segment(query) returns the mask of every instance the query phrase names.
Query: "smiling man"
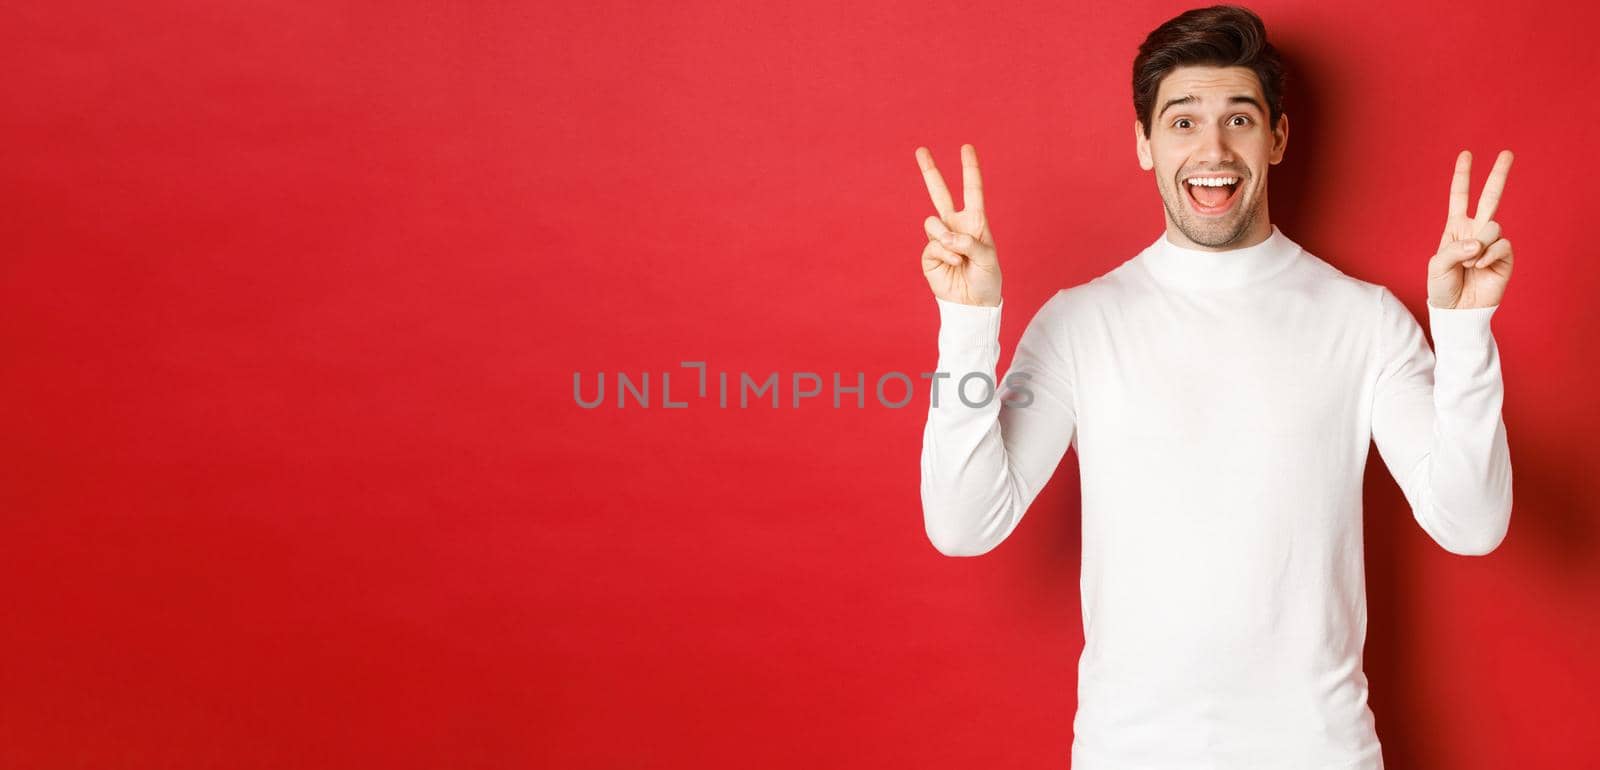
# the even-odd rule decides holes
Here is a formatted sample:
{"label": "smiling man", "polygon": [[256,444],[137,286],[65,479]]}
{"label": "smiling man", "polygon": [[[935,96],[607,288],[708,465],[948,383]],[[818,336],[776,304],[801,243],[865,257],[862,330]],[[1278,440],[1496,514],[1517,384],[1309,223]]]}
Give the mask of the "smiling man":
{"label": "smiling man", "polygon": [[[1287,142],[1288,116],[1268,107],[1256,72],[1240,66],[1190,65],[1169,73],[1159,83],[1155,101],[1159,104],[1154,121],[1145,121],[1143,107],[1134,126],[1141,168],[1155,173],[1174,241],[1183,246],[1199,249],[1232,249],[1263,242],[1273,230],[1267,216],[1266,164],[1280,163]],[[1220,124],[1208,131],[1203,116],[1227,114]],[[1263,68],[1276,72],[1276,62]]]}
{"label": "smiling man", "polygon": [[1435,346],[1430,348],[1417,321],[1390,289],[1346,275],[1293,242],[1269,221],[1267,172],[1286,152],[1289,121],[1283,110],[1283,68],[1255,13],[1218,5],[1181,14],[1149,34],[1133,64],[1136,152],[1141,169],[1152,171],[1165,213],[1165,231],[1140,253],[1087,283],[1059,291],[1036,313],[1021,336],[1001,396],[971,408],[956,394],[965,373],[995,374],[1002,303],[998,254],[987,221],[975,148],[962,146],[964,209],[958,210],[927,148],[915,152],[937,214],[926,219],[922,267],[939,309],[938,367],[923,440],[921,491],[927,536],[947,556],[979,556],[1012,533],[1070,446],[1077,450],[1082,486],[1082,612],[1085,633],[1072,752],[1074,770],[1279,767],[1300,770],[1379,770],[1384,765],[1361,663],[1367,624],[1362,543],[1362,480],[1372,442],[1420,526],[1439,546],[1459,555],[1487,555],[1507,534],[1512,504],[1511,467],[1501,413],[1502,379],[1490,322],[1508,283],[1513,252],[1493,218],[1513,157],[1501,152],[1471,218],[1467,215],[1470,154],[1459,153],[1450,184],[1445,228],[1435,255],[1415,258]]}

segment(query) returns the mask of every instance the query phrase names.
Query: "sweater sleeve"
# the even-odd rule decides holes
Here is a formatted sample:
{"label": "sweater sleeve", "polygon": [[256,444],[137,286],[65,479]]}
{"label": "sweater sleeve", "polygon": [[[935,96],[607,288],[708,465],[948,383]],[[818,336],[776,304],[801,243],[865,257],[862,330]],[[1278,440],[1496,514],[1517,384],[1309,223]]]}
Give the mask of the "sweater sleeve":
{"label": "sweater sleeve", "polygon": [[971,306],[939,300],[938,359],[923,438],[921,461],[921,495],[927,535],[937,550],[949,556],[978,556],[991,550],[1010,535],[1053,472],[1074,437],[1076,422],[1069,352],[1063,334],[1065,290],[1049,300],[1031,320],[1019,342],[1011,366],[993,393],[989,392],[999,355],[998,334],[1002,307]]}
{"label": "sweater sleeve", "polygon": [[1483,308],[1447,309],[1427,305],[1437,356],[1429,347],[1416,320],[1392,292],[1381,287],[1379,348],[1382,362],[1372,408],[1372,436],[1389,471],[1402,490],[1414,516],[1424,531],[1446,550],[1460,555],[1483,555],[1495,550],[1507,534],[1512,506],[1512,475],[1505,427],[1501,415],[1503,387],[1497,347],[1490,330],[1490,318],[1498,305]]}

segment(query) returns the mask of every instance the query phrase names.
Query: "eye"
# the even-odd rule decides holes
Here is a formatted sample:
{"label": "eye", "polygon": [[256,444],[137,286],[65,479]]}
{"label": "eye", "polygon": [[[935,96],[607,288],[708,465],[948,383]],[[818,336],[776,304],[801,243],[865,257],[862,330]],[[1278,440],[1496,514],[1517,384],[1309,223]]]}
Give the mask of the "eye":
{"label": "eye", "polygon": [[1180,124],[1186,124],[1190,122],[1188,118],[1180,118],[1174,121],[1174,128],[1185,128],[1188,126]]}
{"label": "eye", "polygon": [[1245,123],[1234,125],[1248,125],[1251,121],[1250,117],[1243,115],[1237,115],[1231,120],[1243,120]]}

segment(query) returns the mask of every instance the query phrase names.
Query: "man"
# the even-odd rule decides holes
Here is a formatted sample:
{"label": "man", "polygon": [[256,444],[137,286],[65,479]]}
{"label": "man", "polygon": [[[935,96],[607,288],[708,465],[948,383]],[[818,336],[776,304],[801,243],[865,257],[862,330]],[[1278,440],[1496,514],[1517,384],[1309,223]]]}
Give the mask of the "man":
{"label": "man", "polygon": [[1082,484],[1082,607],[1085,632],[1072,756],[1074,770],[1205,768],[1380,769],[1383,763],[1361,662],[1366,629],[1360,484],[1372,440],[1423,530],[1449,552],[1479,556],[1495,549],[1507,532],[1513,497],[1497,348],[1488,326],[1512,271],[1512,246],[1492,220],[1513,156],[1500,153],[1473,214],[1467,215],[1470,154],[1459,154],[1450,188],[1446,224],[1437,253],[1426,261],[1427,307],[1437,358],[1412,315],[1388,288],[1352,278],[1304,250],[1269,222],[1267,177],[1287,148],[1288,118],[1282,111],[1282,67],[1258,17],[1243,8],[1220,6],[1185,12],[1149,34],[1134,63],[1135,139],[1140,168],[1153,171],[1165,212],[1165,233],[1142,252],[1101,276],[1053,295],[1027,325],[997,398],[979,398],[1000,354],[1001,277],[973,146],[962,146],[964,208],[958,212],[927,148],[915,152],[938,215],[927,217],[922,266],[940,312],[938,371],[924,435],[921,491],[928,537],[949,556],[983,555],[1010,535],[1071,444],[1076,447]]}

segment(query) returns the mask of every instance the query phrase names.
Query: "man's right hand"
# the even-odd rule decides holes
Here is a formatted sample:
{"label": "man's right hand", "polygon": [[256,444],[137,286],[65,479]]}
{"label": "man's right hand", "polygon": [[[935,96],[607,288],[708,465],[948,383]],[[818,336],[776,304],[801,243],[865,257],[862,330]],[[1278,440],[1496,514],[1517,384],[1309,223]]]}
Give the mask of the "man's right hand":
{"label": "man's right hand", "polygon": [[946,301],[972,305],[999,306],[1001,298],[1001,276],[994,243],[983,208],[982,188],[975,148],[968,143],[961,146],[963,174],[963,211],[955,211],[951,195],[927,148],[917,147],[915,154],[937,214],[924,220],[924,229],[929,241],[921,256],[923,271],[935,296]]}

